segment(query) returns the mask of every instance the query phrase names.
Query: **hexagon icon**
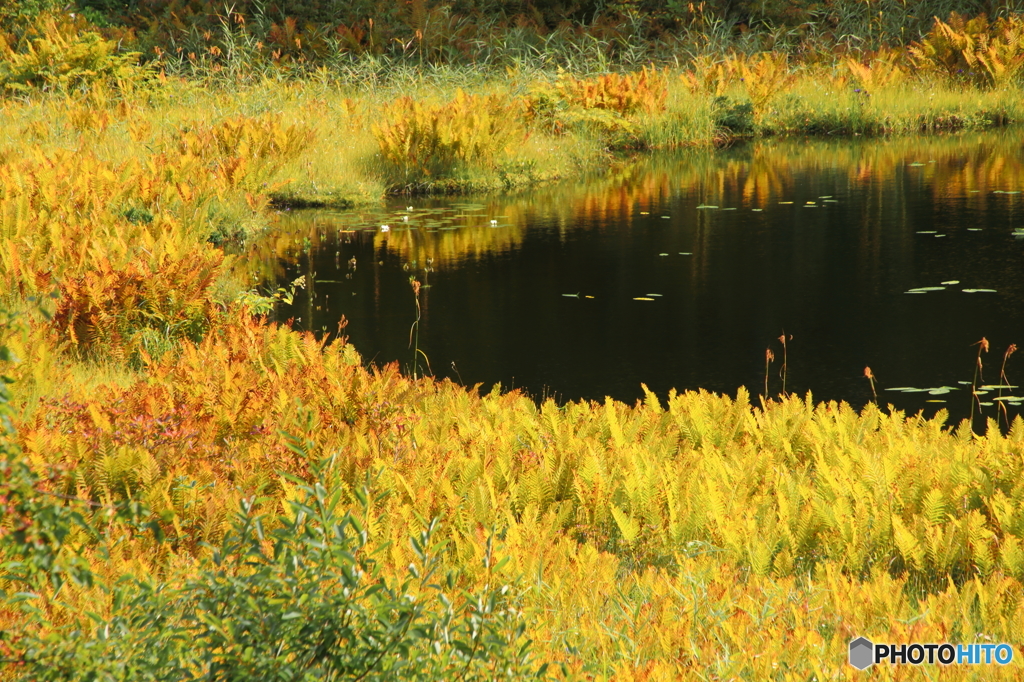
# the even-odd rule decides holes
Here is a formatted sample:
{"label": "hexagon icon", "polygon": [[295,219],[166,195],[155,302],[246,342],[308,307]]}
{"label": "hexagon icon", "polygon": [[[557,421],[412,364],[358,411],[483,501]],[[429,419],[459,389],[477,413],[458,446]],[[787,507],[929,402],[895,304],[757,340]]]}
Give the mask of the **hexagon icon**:
{"label": "hexagon icon", "polygon": [[872,642],[863,637],[859,637],[851,641],[849,647],[849,664],[860,670],[864,670],[874,663],[874,646]]}

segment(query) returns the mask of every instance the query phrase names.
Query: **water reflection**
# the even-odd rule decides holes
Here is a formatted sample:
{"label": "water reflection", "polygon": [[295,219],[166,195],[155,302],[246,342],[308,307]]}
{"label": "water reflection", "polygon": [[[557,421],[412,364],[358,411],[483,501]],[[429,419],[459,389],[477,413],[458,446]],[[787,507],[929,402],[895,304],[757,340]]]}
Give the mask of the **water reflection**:
{"label": "water reflection", "polygon": [[[993,343],[991,384],[998,378],[998,363],[1007,344],[1024,341],[1023,242],[1016,237],[1024,185],[1021,131],[995,133],[868,142],[768,141],[724,152],[667,154],[619,164],[605,175],[516,195],[444,201],[405,200],[374,209],[342,214],[292,213],[241,262],[258,278],[283,282],[304,274],[312,284],[283,315],[302,320],[298,326],[330,331],[344,313],[352,340],[368,360],[412,363],[407,334],[415,314],[410,278],[422,282],[420,342],[437,374],[488,385],[494,382],[569,399],[615,397],[632,401],[641,395],[641,381],[658,391],[699,387],[732,393],[740,384],[763,393],[765,349],[781,350],[776,337],[790,333],[787,389],[861,404],[872,396],[862,369],[870,364],[879,383],[881,398],[907,410],[947,408],[959,418],[970,408],[970,391],[958,382],[971,379],[977,342],[983,335]],[[937,393],[884,391],[886,387],[946,389]],[[769,375],[770,393],[781,389],[777,362]]]}

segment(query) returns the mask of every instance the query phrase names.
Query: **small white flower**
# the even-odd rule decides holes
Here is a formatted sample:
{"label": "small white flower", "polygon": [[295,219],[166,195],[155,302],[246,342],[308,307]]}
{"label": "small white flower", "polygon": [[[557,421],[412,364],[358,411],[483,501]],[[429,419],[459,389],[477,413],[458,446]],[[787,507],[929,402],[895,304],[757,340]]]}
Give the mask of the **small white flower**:
{"label": "small white flower", "polygon": [[490,219],[490,223],[492,226],[498,224],[498,222],[496,219],[492,219],[491,221]]}
{"label": "small white flower", "polygon": [[390,230],[390,226],[385,224],[383,225],[381,225],[381,232],[387,232]]}
{"label": "small white flower", "polygon": [[407,211],[412,211],[414,210],[413,206],[407,206]]}
{"label": "small white flower", "polygon": [[410,216],[406,215],[404,216],[403,217],[403,221],[408,222]]}

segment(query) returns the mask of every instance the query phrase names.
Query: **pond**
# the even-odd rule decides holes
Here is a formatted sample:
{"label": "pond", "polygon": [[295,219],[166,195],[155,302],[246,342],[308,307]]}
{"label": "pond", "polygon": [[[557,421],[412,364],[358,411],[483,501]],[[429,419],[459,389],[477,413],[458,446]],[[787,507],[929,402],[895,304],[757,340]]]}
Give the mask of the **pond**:
{"label": "pond", "polygon": [[994,418],[1000,401],[1015,416],[1024,393],[1024,352],[1010,358],[1001,380],[1002,361],[1010,344],[1024,344],[1024,131],[1013,129],[985,133],[870,141],[770,140],[726,150],[661,153],[615,164],[607,174],[511,195],[444,199],[401,198],[372,209],[350,212],[285,212],[276,231],[254,247],[248,258],[256,276],[277,286],[305,275],[307,287],[277,313],[299,327],[335,333],[342,314],[349,321],[345,332],[368,363],[399,362],[407,372],[414,367],[409,333],[417,312],[410,277],[422,283],[418,344],[433,374],[466,384],[523,389],[536,398],[637,400],[644,384],[663,397],[668,391],[700,388],[732,394],[745,385],[755,398],[765,392],[766,350],[775,354],[767,373],[769,396],[782,392],[783,359],[787,392],[862,405],[873,398],[865,367],[872,368],[880,403],[930,415],[943,408],[956,420],[968,416],[981,338],[991,342],[976,385],[1012,385],[984,390],[977,408]]}

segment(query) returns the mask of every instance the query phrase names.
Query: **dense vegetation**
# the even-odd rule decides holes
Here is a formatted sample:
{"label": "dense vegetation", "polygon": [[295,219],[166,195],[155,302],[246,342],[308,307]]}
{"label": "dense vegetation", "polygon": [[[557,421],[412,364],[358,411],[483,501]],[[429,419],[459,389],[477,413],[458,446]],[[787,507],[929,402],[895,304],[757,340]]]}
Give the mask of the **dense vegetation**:
{"label": "dense vegetation", "polygon": [[[0,680],[572,679],[846,679],[846,643],[859,634],[884,642],[1024,642],[1024,423],[955,426],[868,406],[863,410],[790,396],[675,394],[638,403],[536,403],[516,392],[479,395],[464,387],[364,365],[355,348],[267,322],[263,315],[295,289],[259,290],[258,264],[226,253],[274,224],[274,204],[344,204],[377,200],[386,192],[512,188],[604,166],[620,152],[787,134],[876,135],[1003,125],[1021,119],[1024,20],[993,7],[900,2],[876,16],[848,3],[379,3],[237,3],[232,11],[195,2],[83,2],[73,16],[39,2],[0,2],[0,293]],[[1017,679],[1016,666],[949,669],[947,679]],[[951,10],[988,10],[993,20],[947,14]],[[907,670],[883,668],[877,676],[904,680]]]}

